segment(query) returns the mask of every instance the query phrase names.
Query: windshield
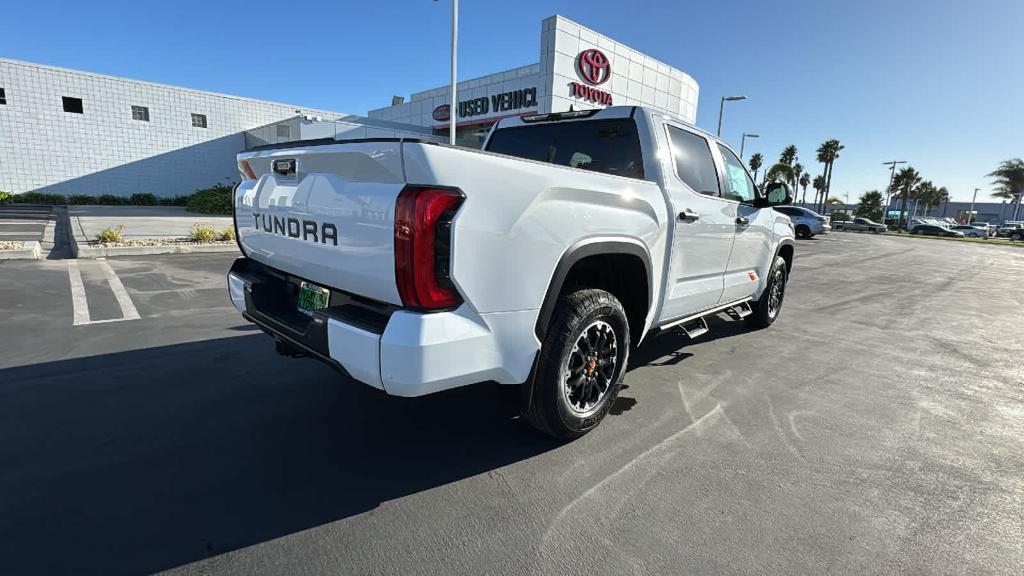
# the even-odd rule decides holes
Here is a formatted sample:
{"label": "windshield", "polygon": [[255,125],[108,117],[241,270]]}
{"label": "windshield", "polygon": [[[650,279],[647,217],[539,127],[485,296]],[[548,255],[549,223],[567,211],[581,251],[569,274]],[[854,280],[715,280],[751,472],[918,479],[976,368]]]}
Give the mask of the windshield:
{"label": "windshield", "polygon": [[626,177],[644,178],[643,164],[637,127],[632,119],[615,119],[554,122],[495,130],[485,150],[517,157]]}

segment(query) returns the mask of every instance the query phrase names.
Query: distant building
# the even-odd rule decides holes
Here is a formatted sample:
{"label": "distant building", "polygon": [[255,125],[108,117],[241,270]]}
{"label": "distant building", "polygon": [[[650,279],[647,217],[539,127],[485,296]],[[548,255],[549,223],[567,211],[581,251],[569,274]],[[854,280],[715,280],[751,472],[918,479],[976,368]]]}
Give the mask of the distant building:
{"label": "distant building", "polygon": [[[340,132],[349,137],[384,136],[429,136],[429,130],[339,113],[23,62],[0,58],[0,190],[13,193],[37,191],[65,194],[122,195],[145,191],[160,196],[182,195],[215,183],[238,179],[235,157],[238,152],[254,145],[300,139],[303,132],[322,134]],[[336,120],[316,129],[317,119]]]}
{"label": "distant building", "polygon": [[542,20],[538,53],[528,58],[539,58],[539,62],[473,79],[459,81],[457,88],[457,109],[451,112],[451,90],[447,85],[412,94],[408,102],[397,96],[389,106],[369,111],[369,117],[432,128],[437,135],[448,135],[450,114],[455,113],[457,121],[457,144],[478,148],[489,127],[503,117],[528,114],[540,114],[597,108],[613,105],[644,105],[695,123],[699,90],[697,82],[688,74],[561,16],[556,15]]}

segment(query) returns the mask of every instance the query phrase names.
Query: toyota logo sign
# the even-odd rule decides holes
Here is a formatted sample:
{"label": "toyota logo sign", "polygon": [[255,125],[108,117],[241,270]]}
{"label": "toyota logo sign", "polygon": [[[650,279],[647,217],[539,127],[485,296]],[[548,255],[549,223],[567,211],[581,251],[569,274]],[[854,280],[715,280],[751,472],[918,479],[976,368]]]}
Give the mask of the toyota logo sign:
{"label": "toyota logo sign", "polygon": [[589,49],[580,53],[577,60],[577,66],[580,77],[591,85],[599,85],[607,81],[611,74],[610,62],[607,56],[599,50],[595,49]]}
{"label": "toyota logo sign", "polygon": [[444,104],[436,107],[432,112],[432,116],[435,121],[448,121],[450,118],[450,104]]}

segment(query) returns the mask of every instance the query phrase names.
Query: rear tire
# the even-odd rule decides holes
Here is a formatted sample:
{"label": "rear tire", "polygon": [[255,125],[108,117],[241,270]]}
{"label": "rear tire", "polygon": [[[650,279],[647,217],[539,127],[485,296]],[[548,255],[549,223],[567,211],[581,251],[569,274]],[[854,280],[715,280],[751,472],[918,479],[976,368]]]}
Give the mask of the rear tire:
{"label": "rear tire", "polygon": [[1016,232],[1011,235],[1010,236],[1010,240],[1015,241],[1019,241],[1024,240],[1024,233]]}
{"label": "rear tire", "polygon": [[795,231],[795,235],[799,238],[810,238],[811,235],[809,227],[801,224],[796,227]]}
{"label": "rear tire", "polygon": [[544,433],[559,439],[572,439],[581,436],[594,428],[602,421],[618,394],[627,363],[630,344],[629,326],[623,306],[611,293],[596,289],[584,289],[560,296],[540,352],[532,383],[533,391],[530,403],[523,411],[524,418],[533,426]]}
{"label": "rear tire", "polygon": [[786,284],[788,280],[788,271],[785,259],[780,256],[776,256],[768,275],[766,286],[761,296],[753,306],[753,313],[746,317],[747,322],[755,329],[765,328],[774,323],[780,313],[785,294]]}

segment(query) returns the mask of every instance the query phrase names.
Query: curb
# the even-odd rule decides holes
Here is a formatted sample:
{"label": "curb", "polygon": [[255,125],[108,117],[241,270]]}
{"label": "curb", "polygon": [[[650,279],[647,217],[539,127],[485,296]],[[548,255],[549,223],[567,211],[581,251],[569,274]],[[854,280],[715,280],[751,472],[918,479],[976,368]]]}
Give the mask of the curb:
{"label": "curb", "polygon": [[24,243],[24,248],[17,250],[0,250],[0,260],[36,260],[40,259],[42,252],[40,241],[30,241]]}
{"label": "curb", "polygon": [[204,253],[230,253],[239,251],[236,244],[216,245],[197,245],[193,246],[185,245],[143,246],[80,247],[76,241],[72,239],[72,251],[75,258],[87,259],[123,256]]}

